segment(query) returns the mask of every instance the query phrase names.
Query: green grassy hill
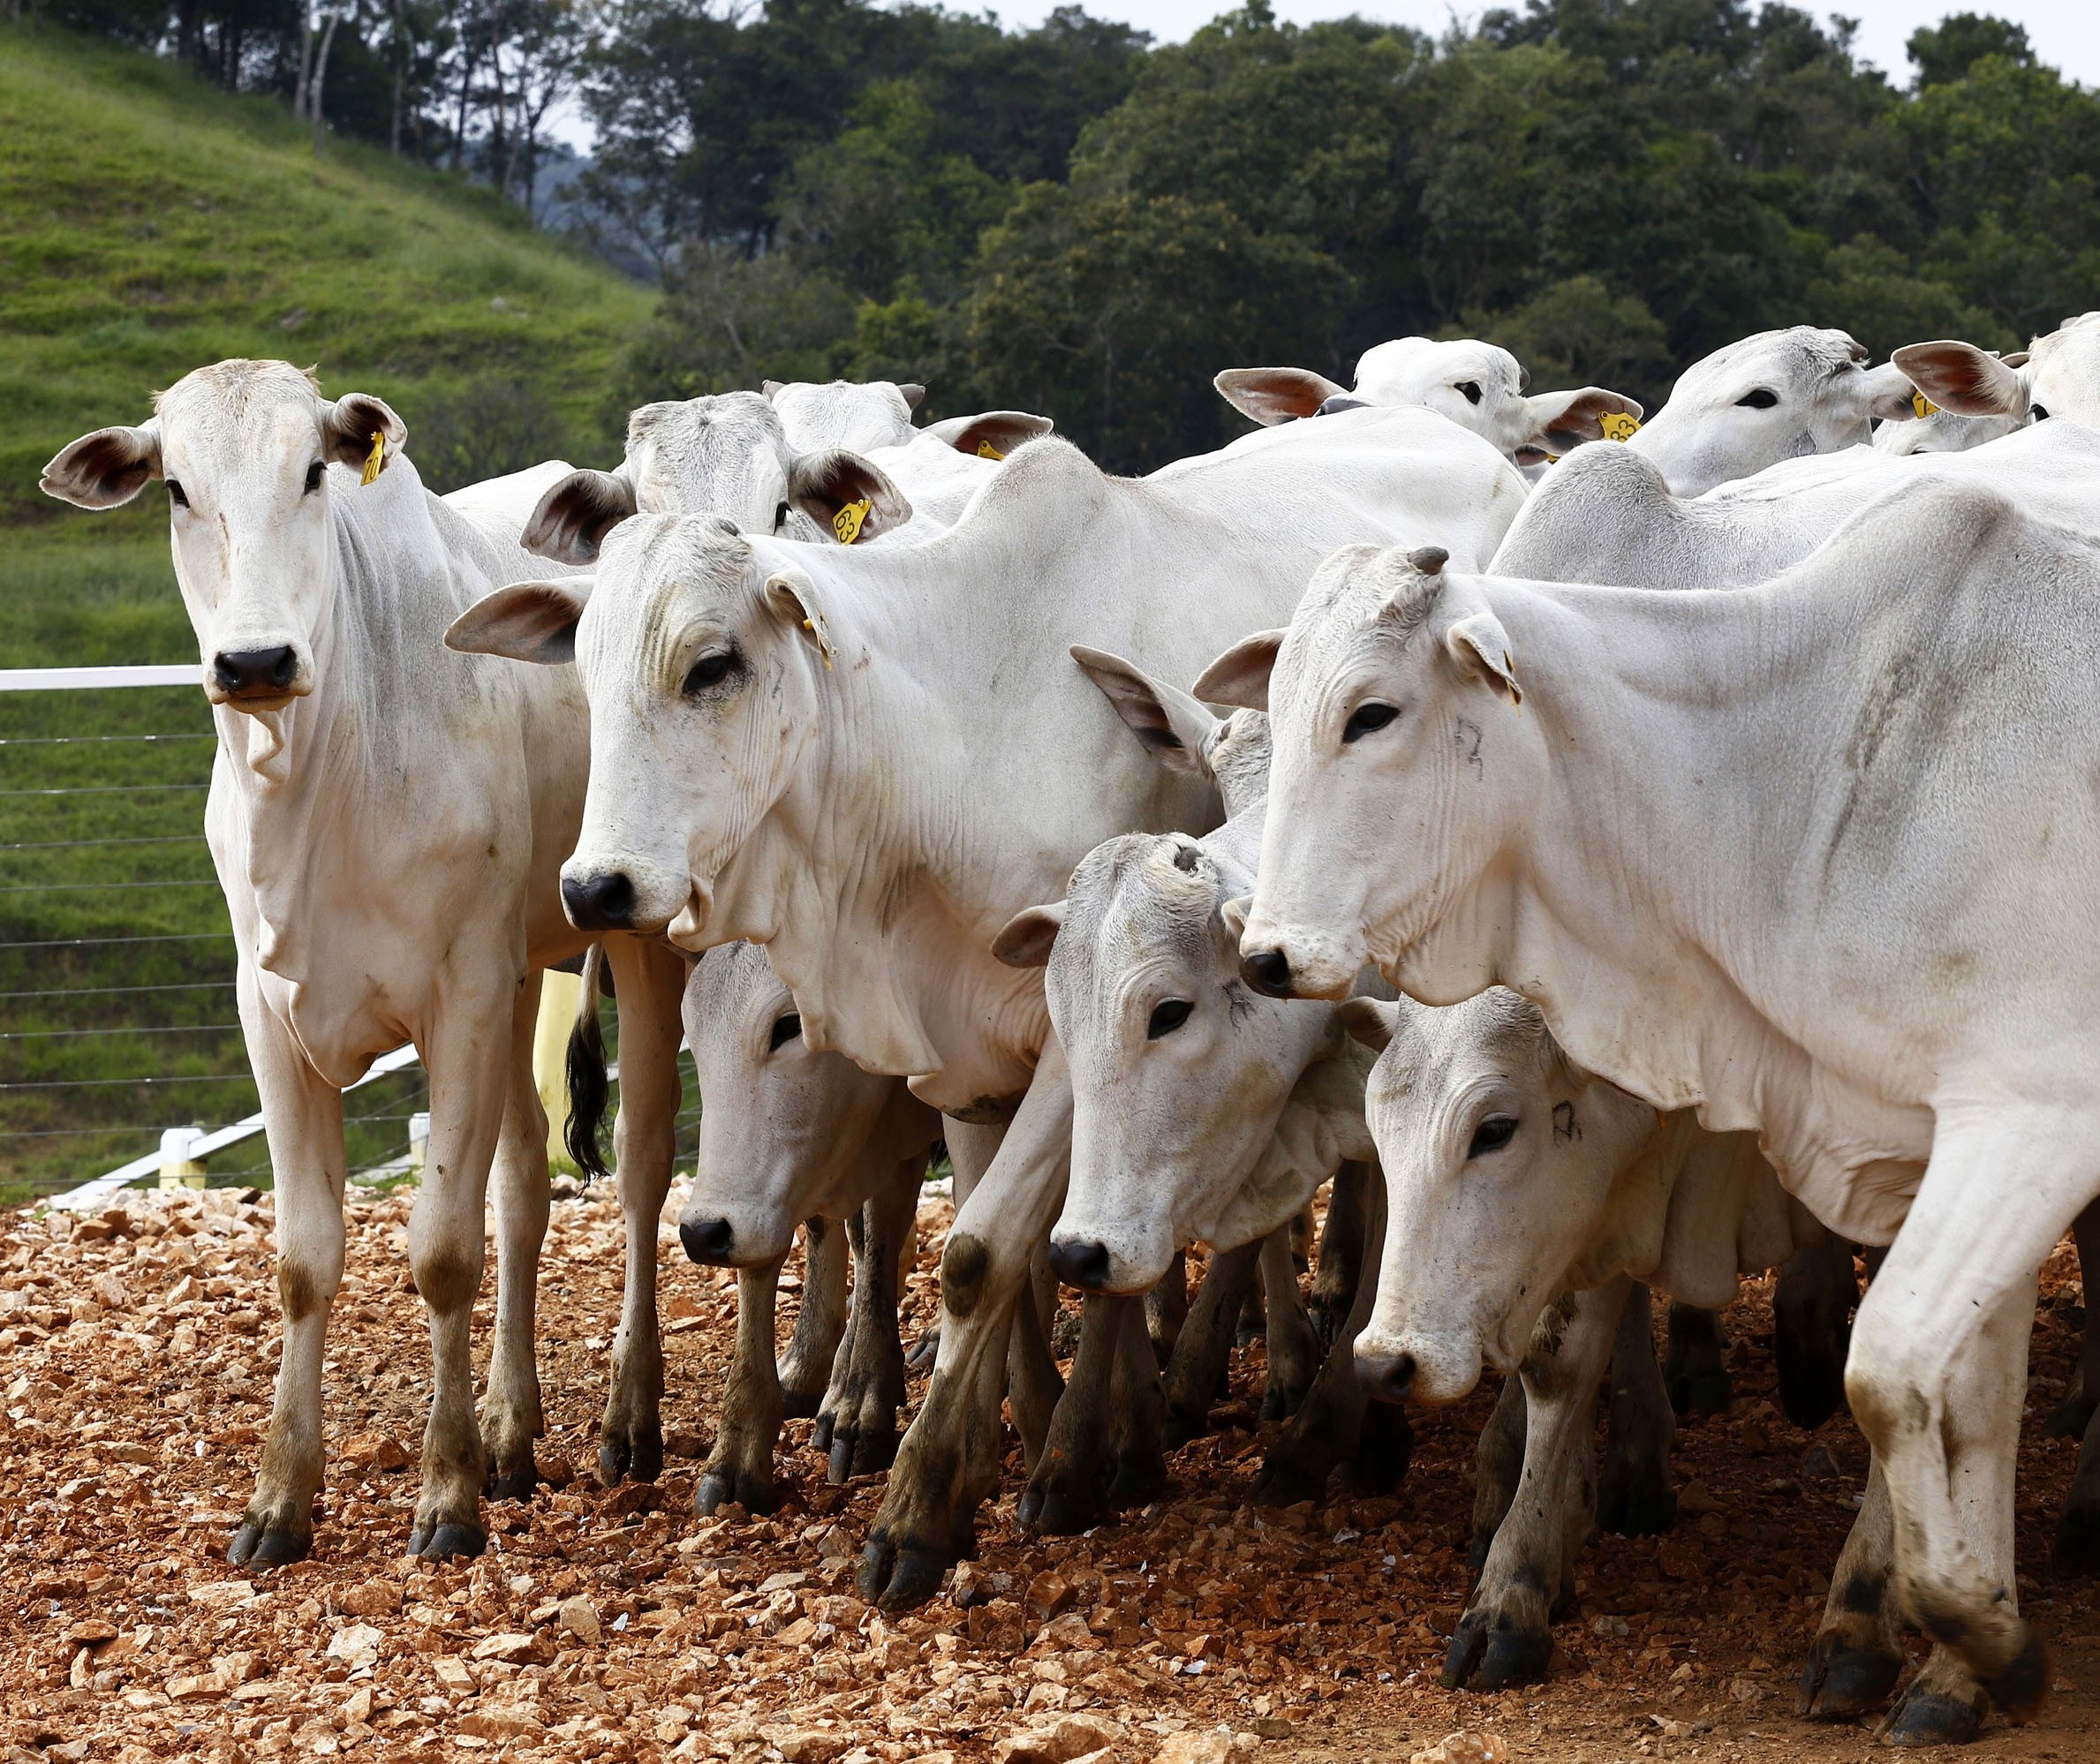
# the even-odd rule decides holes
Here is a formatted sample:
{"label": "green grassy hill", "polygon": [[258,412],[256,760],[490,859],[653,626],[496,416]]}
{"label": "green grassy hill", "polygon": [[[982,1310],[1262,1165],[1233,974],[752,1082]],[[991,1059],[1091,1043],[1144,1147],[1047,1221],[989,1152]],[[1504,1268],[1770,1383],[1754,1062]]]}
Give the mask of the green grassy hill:
{"label": "green grassy hill", "polygon": [[[156,484],[127,509],[93,516],[42,497],[35,480],[50,454],[84,431],[148,415],[152,392],[207,360],[271,355],[315,366],[326,392],[365,389],[388,399],[408,423],[410,456],[470,398],[510,396],[548,430],[544,453],[598,459],[613,447],[622,420],[613,391],[625,341],[649,313],[652,293],[529,229],[513,210],[455,180],[340,142],[316,161],[306,133],[270,101],[230,99],[151,57],[0,26],[0,667],[196,660],[169,564],[164,493]],[[217,1125],[256,1106],[234,1020],[225,916],[200,833],[211,729],[200,692],[0,693],[0,1199],[70,1183],[152,1147],[161,1127],[194,1119]],[[352,1138],[352,1161],[379,1158],[402,1142],[414,1083],[402,1079],[358,1093],[351,1112],[379,1116]],[[226,1168],[265,1165],[261,1141]]]}

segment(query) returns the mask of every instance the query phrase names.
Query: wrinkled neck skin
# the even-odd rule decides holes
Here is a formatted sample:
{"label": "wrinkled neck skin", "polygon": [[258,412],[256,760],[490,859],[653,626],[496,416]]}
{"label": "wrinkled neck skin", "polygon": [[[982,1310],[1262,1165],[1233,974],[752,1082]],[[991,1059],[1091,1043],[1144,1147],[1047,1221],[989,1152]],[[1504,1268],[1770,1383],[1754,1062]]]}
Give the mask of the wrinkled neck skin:
{"label": "wrinkled neck skin", "polygon": [[1723,732],[1714,705],[1746,700],[1764,676],[1787,681],[1790,704],[1842,706],[1847,690],[1807,609],[1779,588],[1675,595],[1494,580],[1483,584],[1526,674],[1522,716],[1537,719],[1540,793],[1519,834],[1474,878],[1454,878],[1430,909],[1435,928],[1416,938],[1398,921],[1371,930],[1371,957],[1401,991],[1427,1004],[1451,1004],[1501,984],[1535,1002],[1570,1059],[1665,1112],[1693,1108],[1711,1132],[1755,1131],[1786,1186],[1830,1226],[1863,1241],[1890,1241],[1914,1192],[1932,1131],[1929,1111],[1877,1092],[1877,1072],[1848,1059],[1845,1029],[1802,1006],[1819,988],[1787,970],[1809,947],[1761,948],[1760,931],[1778,914],[1816,911],[1787,897],[1803,853],[1817,844],[1810,810],[1844,733],[1797,725],[1754,752]]}

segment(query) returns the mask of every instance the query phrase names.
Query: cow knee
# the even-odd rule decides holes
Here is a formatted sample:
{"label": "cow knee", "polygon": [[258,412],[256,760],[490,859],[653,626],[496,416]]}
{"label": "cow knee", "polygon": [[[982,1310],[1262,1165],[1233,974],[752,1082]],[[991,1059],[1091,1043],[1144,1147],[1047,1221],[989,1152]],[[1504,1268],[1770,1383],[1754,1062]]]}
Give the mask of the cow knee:
{"label": "cow knee", "polygon": [[276,1270],[283,1320],[287,1328],[303,1322],[322,1311],[332,1300],[339,1284],[339,1270],[334,1272],[291,1255],[281,1259]]}
{"label": "cow knee", "polygon": [[943,1306],[949,1315],[961,1319],[970,1315],[981,1300],[991,1263],[990,1248],[983,1240],[967,1233],[951,1236],[941,1260],[941,1288]]}
{"label": "cow knee", "polygon": [[472,1305],[478,1292],[481,1272],[478,1242],[471,1254],[448,1244],[426,1248],[412,1255],[412,1270],[418,1291],[430,1310],[448,1316]]}

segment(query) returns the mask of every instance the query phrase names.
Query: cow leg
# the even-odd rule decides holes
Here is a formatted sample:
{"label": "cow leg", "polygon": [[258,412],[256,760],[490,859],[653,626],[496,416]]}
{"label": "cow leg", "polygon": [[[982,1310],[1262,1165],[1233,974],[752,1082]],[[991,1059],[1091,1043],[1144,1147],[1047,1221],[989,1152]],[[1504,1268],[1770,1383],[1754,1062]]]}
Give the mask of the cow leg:
{"label": "cow leg", "polygon": [[1243,1288],[1240,1308],[1235,1331],[1235,1346],[1243,1348],[1265,1338],[1267,1323],[1262,1290],[1258,1280]]}
{"label": "cow leg", "polygon": [[1468,1559],[1469,1587],[1478,1584],[1494,1540],[1515,1497],[1523,1466],[1527,1433],[1527,1407],[1521,1376],[1506,1377],[1495,1406],[1476,1445],[1476,1496],[1472,1534]]}
{"label": "cow leg", "polygon": [[1291,1257],[1288,1225],[1273,1232],[1261,1243],[1258,1263],[1265,1300],[1267,1379],[1260,1415],[1264,1421],[1284,1420],[1299,1410],[1324,1355],[1319,1339],[1306,1309]]}
{"label": "cow leg", "polygon": [[[2009,1119],[2001,1104],[1989,1113],[1940,1107],[1933,1150],[1908,1216],[1858,1312],[1846,1383],[1854,1416],[1882,1460],[1893,1511],[1897,1584],[1904,1609],[1975,1676],[1983,1693],[2017,1715],[2036,1707],[2050,1684],[2046,1647],[2019,1614],[2014,1570],[2013,1477],[2037,1271],[2066,1225],[2093,1197],[2100,1180],[2084,1162],[2089,1124],[2073,1112],[2030,1106]],[[1891,1737],[1905,1744],[1960,1736],[1968,1719],[1933,1685],[1906,1693],[1892,1718]]]}
{"label": "cow leg", "polygon": [[259,1089],[276,1186],[277,1274],[283,1336],[271,1421],[261,1454],[255,1489],[228,1549],[234,1564],[266,1567],[304,1557],[313,1547],[313,1508],[323,1475],[322,1376],[329,1315],[342,1278],[345,1236],[343,1202],[346,1170],[340,1091],[312,1069],[282,1024],[263,1006],[245,957],[239,976],[239,1005],[251,1063]]}
{"label": "cow leg", "polygon": [[1334,1468],[1352,1459],[1357,1484],[1369,1490],[1392,1488],[1403,1479],[1411,1457],[1412,1432],[1404,1407],[1371,1401],[1356,1371],[1354,1346],[1375,1305],[1379,1284],[1375,1275],[1383,1249],[1386,1207],[1385,1184],[1374,1167],[1363,1241],[1363,1267],[1371,1278],[1361,1278],[1341,1332],[1317,1375],[1301,1408],[1287,1423],[1267,1455],[1252,1492],[1256,1503],[1282,1506],[1323,1497]]}
{"label": "cow leg", "polygon": [[481,1553],[487,1540],[479,1512],[487,1461],[473,1399],[471,1322],[486,1258],[484,1218],[488,1178],[509,1088],[511,986],[501,999],[478,1010],[470,999],[445,1014],[421,1050],[428,1077],[432,1119],[427,1165],[410,1219],[409,1240],[412,1270],[428,1316],[433,1354],[433,1401],[424,1439],[421,1482],[408,1553],[433,1559]]}
{"label": "cow leg", "polygon": [[1364,1267],[1363,1254],[1370,1192],[1378,1177],[1371,1164],[1352,1160],[1341,1163],[1332,1182],[1326,1223],[1320,1240],[1318,1267],[1309,1300],[1310,1313],[1323,1347],[1331,1350],[1348,1314]]}
{"label": "cow leg", "polygon": [[491,1175],[497,1244],[497,1291],[495,1328],[481,1412],[481,1433],[489,1470],[486,1493],[494,1499],[528,1499],[540,1479],[533,1444],[545,1432],[535,1351],[536,1281],[549,1217],[548,1125],[533,1071],[533,1051],[540,988],[537,972],[520,991],[514,1008],[510,1082]]}
{"label": "cow leg", "polygon": [[1163,1368],[1168,1364],[1190,1311],[1187,1289],[1187,1263],[1185,1251],[1176,1251],[1167,1271],[1147,1295],[1144,1301],[1147,1327],[1158,1362]]}
{"label": "cow leg", "polygon": [[608,1487],[627,1476],[653,1482],[662,1469],[661,1410],[664,1368],[657,1308],[657,1255],[660,1217],[672,1178],[675,1127],[682,1091],[677,1061],[686,964],[677,954],[631,937],[612,937],[603,946],[615,978],[620,1029],[620,1089],[615,1136],[617,1181],[625,1234],[625,1282],[621,1321],[614,1345],[611,1383],[601,1429],[599,1477]]}
{"label": "cow leg", "polygon": [[1044,1453],[1057,1408],[1064,1394],[1064,1381],[1048,1339],[1060,1284],[1047,1264],[1047,1239],[1037,1245],[1031,1257],[1028,1287],[1011,1323],[1008,1354],[1007,1401],[1024,1448],[1024,1460],[1031,1472]]}
{"label": "cow leg", "polygon": [[1813,1718],[1853,1718],[1877,1708],[1885,1702],[1903,1669],[1902,1620],[1895,1601],[1893,1514],[1878,1457],[1871,1459],[1862,1504],[1834,1571],[1823,1618],[1804,1666],[1797,1696],[1797,1715]]}
{"label": "cow leg", "polygon": [[1733,1400],[1732,1383],[1725,1365],[1726,1344],[1717,1313],[1673,1301],[1668,1310],[1668,1345],[1663,1374],[1671,1406],[1677,1414],[1705,1416],[1726,1413]]}
{"label": "cow leg", "polygon": [[855,1320],[848,1298],[851,1226],[846,1222],[812,1216],[804,1225],[804,1263],[800,1305],[791,1344],[778,1362],[777,1374],[787,1416],[819,1418],[812,1443],[820,1450],[829,1450],[827,1394],[840,1360],[850,1353]]}
{"label": "cow leg", "polygon": [[1213,1253],[1164,1375],[1163,1388],[1166,1413],[1163,1437],[1167,1449],[1175,1449],[1206,1431],[1208,1413],[1226,1374],[1242,1300],[1264,1246],[1258,1239],[1230,1250]]}
{"label": "cow leg", "polygon": [[775,1360],[777,1284],[784,1258],[737,1270],[737,1323],[730,1369],[723,1394],[721,1416],[714,1446],[695,1486],[695,1509],[704,1518],[727,1504],[735,1503],[752,1513],[770,1512],[776,1504],[773,1462],[785,1413]]}
{"label": "cow leg", "polygon": [[948,1568],[973,1548],[975,1507],[996,1489],[1000,1460],[1000,1383],[1013,1322],[1029,1283],[1030,1265],[1062,1202],[1069,1176],[1072,1099],[1064,1055],[1054,1035],[1047,1038],[1028,1090],[990,1165],[959,1210],[941,1261],[941,1343],[925,1403],[905,1436],[864,1555],[860,1584],[868,1598],[893,1609],[916,1605],[933,1594]]}
{"label": "cow leg", "polygon": [[1860,1296],[1850,1242],[1835,1233],[1825,1233],[1818,1241],[1799,1247],[1781,1269],[1774,1293],[1775,1354],[1780,1406],[1790,1420],[1803,1429],[1815,1429],[1842,1408],[1844,1365],[1850,1338],[1850,1312]]}
{"label": "cow leg", "polygon": [[1610,1435],[1599,1487],[1598,1521],[1602,1529],[1625,1535],[1659,1534],[1667,1532],[1675,1520],[1676,1499],[1668,1464],[1674,1443],[1675,1418],[1656,1358],[1649,1288],[1635,1282],[1628,1293],[1611,1361]]}
{"label": "cow leg", "polygon": [[2053,1547],[2052,1566],[2059,1574],[2100,1574],[2100,1410],[2096,1410],[2087,1425],[2074,1479],[2066,1495]]}
{"label": "cow leg", "polygon": [[1626,1310],[1626,1283],[1621,1277],[1590,1292],[1568,1294],[1543,1311],[1521,1369],[1527,1414],[1523,1466],[1509,1511],[1497,1529],[1482,1572],[1450,1644],[1441,1679],[1446,1689],[1499,1690],[1542,1681],[1551,1655],[1551,1613],[1572,1591],[1575,1557],[1583,1540],[1595,1488],[1592,1447],[1596,1399]]}
{"label": "cow leg", "polygon": [[[1023,1526],[1051,1534],[1075,1534],[1099,1522],[1110,1511],[1108,1493],[1120,1471],[1115,1394],[1129,1313],[1143,1330],[1143,1300],[1092,1293],[1084,1298],[1078,1348],[1061,1398],[1056,1405],[1044,1447],[1034,1463],[1016,1512]],[[1144,1353],[1152,1368],[1153,1410],[1158,1411],[1156,1364],[1146,1336]]]}
{"label": "cow leg", "polygon": [[2082,1210],[2073,1227],[2079,1261],[2085,1322],[2080,1360],[2064,1398],[2044,1425],[2044,1436],[2088,1437],[2095,1415],[2100,1413],[2100,1309],[2096,1309],[2092,1283],[2100,1274],[2100,1201]]}
{"label": "cow leg", "polygon": [[888,1468],[895,1453],[897,1413],[905,1400],[905,1371],[897,1322],[902,1247],[910,1244],[925,1158],[923,1149],[900,1161],[887,1184],[868,1199],[861,1216],[862,1240],[857,1248],[850,1327],[824,1408],[829,1449],[828,1480],[835,1484]]}

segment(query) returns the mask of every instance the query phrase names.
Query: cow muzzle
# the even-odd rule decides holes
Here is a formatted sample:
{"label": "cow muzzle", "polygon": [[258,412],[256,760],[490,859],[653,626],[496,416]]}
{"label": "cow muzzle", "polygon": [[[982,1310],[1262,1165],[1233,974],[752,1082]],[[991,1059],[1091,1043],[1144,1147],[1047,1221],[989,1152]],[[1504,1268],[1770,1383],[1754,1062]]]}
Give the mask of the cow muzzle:
{"label": "cow muzzle", "polygon": [[1363,962],[1360,939],[1353,949],[1343,947],[1343,939],[1322,935],[1288,932],[1251,919],[1244,929],[1241,941],[1241,977],[1252,991],[1280,999],[1340,999],[1350,996]]}
{"label": "cow muzzle", "polygon": [[311,670],[294,645],[277,645],[251,648],[221,649],[215,652],[207,671],[206,690],[212,702],[250,712],[280,709],[296,698],[311,693],[313,684]]}
{"label": "cow muzzle", "polygon": [[1416,1402],[1435,1406],[1460,1401],[1477,1386],[1482,1368],[1481,1354],[1477,1341],[1468,1353],[1466,1342],[1428,1337],[1415,1331],[1385,1332],[1373,1325],[1360,1335],[1354,1351],[1357,1376],[1369,1394],[1379,1400],[1395,1403]]}

